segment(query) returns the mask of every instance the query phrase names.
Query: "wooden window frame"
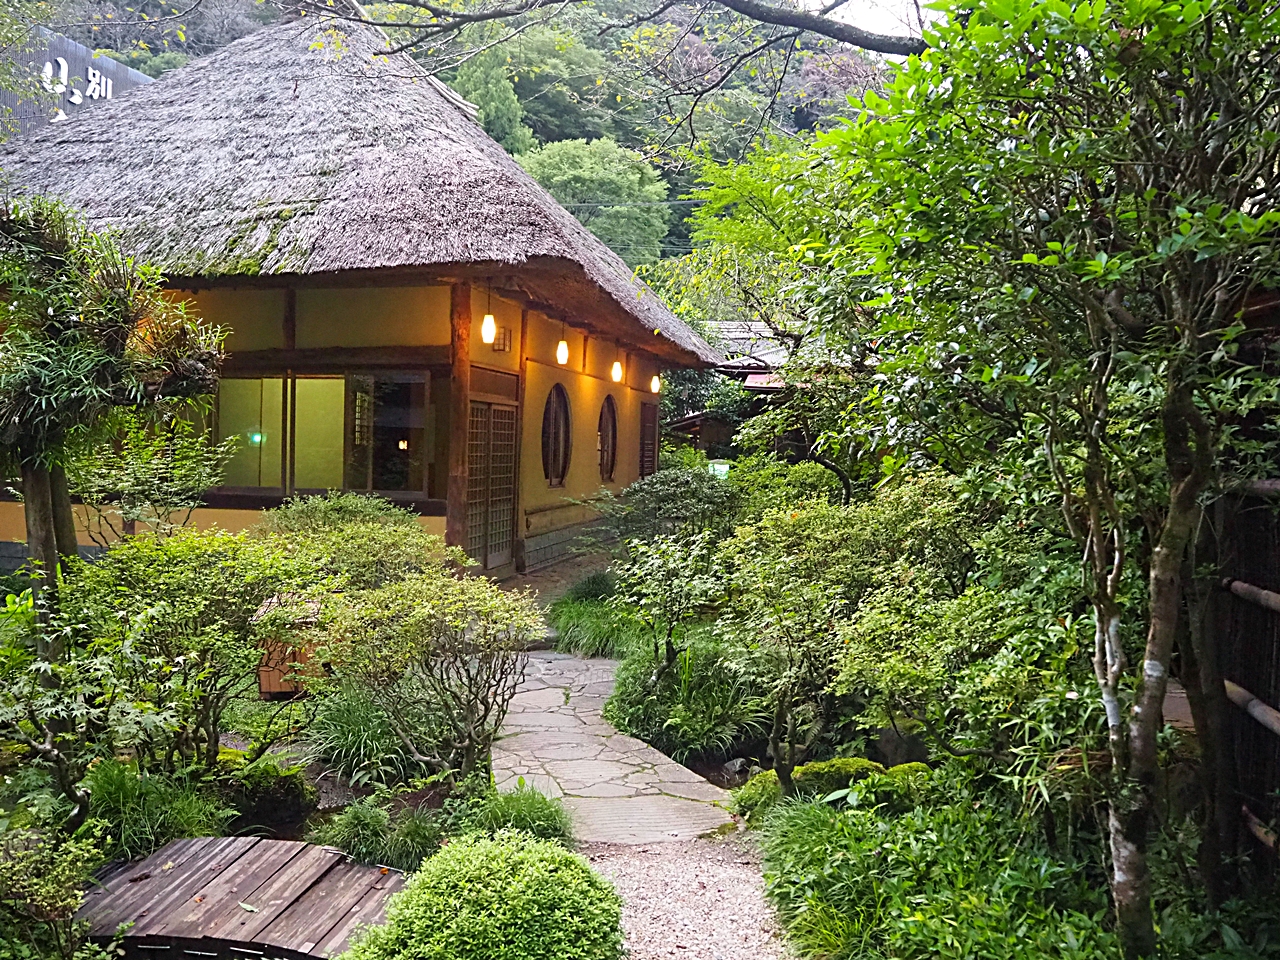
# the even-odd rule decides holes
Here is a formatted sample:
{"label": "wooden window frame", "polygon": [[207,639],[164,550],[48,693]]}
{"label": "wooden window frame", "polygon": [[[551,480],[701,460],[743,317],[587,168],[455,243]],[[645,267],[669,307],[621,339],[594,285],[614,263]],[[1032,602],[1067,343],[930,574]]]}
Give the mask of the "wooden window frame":
{"label": "wooden window frame", "polygon": [[[616,402],[611,394],[607,394],[602,404],[598,424],[598,444],[600,475],[602,482],[613,482],[616,473],[618,438],[618,414]],[[606,425],[608,429],[608,435],[606,444]]]}
{"label": "wooden window frame", "polygon": [[[555,382],[549,392],[544,407],[542,427],[542,458],[544,470],[544,476],[551,488],[561,488],[565,486],[570,467],[572,451],[572,412],[567,392],[562,384]],[[555,419],[563,419],[563,441],[557,451],[555,445]],[[554,463],[553,458],[558,454],[559,463]]]}

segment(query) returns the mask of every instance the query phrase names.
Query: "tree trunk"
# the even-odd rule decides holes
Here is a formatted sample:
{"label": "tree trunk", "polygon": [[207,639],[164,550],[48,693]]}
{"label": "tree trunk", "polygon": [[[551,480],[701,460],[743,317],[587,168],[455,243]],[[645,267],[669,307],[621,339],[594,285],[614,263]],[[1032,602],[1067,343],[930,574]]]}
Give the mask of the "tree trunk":
{"label": "tree trunk", "polygon": [[1157,947],[1151,904],[1151,886],[1146,854],[1158,772],[1157,737],[1161,727],[1169,667],[1177,635],[1182,599],[1182,568],[1199,515],[1198,499],[1207,479],[1210,442],[1207,426],[1196,411],[1189,388],[1176,382],[1170,386],[1162,411],[1165,440],[1165,458],[1170,477],[1169,507],[1151,556],[1148,589],[1149,624],[1139,689],[1128,719],[1127,766],[1116,766],[1123,779],[1115,785],[1109,812],[1109,829],[1113,866],[1113,887],[1119,932],[1128,960],[1151,956]]}
{"label": "tree trunk", "polygon": [[[28,553],[34,565],[32,593],[42,601],[39,610],[40,621],[47,622],[56,607],[58,559],[51,495],[50,470],[38,463],[23,463],[21,468]],[[37,632],[37,651],[39,656],[49,661],[62,659],[61,644],[49,631]]]}
{"label": "tree trunk", "polygon": [[49,468],[49,475],[51,508],[57,553],[62,558],[78,558],[78,544],[74,516],[65,469],[60,464]]}

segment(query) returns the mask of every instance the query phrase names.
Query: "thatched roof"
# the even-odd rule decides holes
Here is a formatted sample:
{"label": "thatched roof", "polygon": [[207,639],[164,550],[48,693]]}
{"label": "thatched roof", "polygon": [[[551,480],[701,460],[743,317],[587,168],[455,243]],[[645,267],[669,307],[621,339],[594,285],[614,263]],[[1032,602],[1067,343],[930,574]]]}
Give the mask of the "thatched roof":
{"label": "thatched roof", "polygon": [[307,17],[261,29],[148,85],[0,148],[0,166],[16,190],[49,192],[84,210],[94,227],[115,227],[127,251],[161,267],[177,287],[294,277],[349,283],[379,277],[458,275],[517,289],[567,319],[684,364],[715,361],[715,352],[679,319],[609,250],[541,188],[406,55],[383,56],[387,38],[373,27]]}

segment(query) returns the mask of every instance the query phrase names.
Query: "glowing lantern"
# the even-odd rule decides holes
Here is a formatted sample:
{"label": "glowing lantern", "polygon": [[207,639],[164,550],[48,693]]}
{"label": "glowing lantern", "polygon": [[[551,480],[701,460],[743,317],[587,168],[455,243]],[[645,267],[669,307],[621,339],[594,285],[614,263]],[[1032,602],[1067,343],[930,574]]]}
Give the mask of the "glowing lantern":
{"label": "glowing lantern", "polygon": [[658,375],[654,375],[651,380],[650,387],[652,393],[656,394],[660,392],[661,386],[661,380]]}
{"label": "glowing lantern", "polygon": [[620,361],[615,360],[611,369],[611,377],[614,382],[620,382],[623,378],[623,368]]}
{"label": "glowing lantern", "polygon": [[491,314],[485,314],[482,321],[481,334],[481,338],[484,344],[494,344],[497,331],[495,317]]}
{"label": "glowing lantern", "polygon": [[558,344],[556,350],[556,359],[558,364],[563,365],[567,364],[569,357],[569,347],[566,340],[561,339]]}

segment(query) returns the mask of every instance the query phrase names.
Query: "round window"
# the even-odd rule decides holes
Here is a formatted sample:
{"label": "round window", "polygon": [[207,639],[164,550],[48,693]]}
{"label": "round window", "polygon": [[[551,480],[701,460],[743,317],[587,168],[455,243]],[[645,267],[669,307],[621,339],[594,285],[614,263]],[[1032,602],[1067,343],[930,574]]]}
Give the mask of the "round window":
{"label": "round window", "polygon": [[545,476],[551,486],[563,486],[566,478],[570,460],[570,414],[567,394],[562,385],[556,383],[549,393],[544,410],[542,430],[542,456]]}
{"label": "round window", "polygon": [[600,412],[598,427],[598,443],[600,474],[602,481],[612,481],[615,473],[617,454],[617,411],[615,402],[612,396],[606,396]]}

